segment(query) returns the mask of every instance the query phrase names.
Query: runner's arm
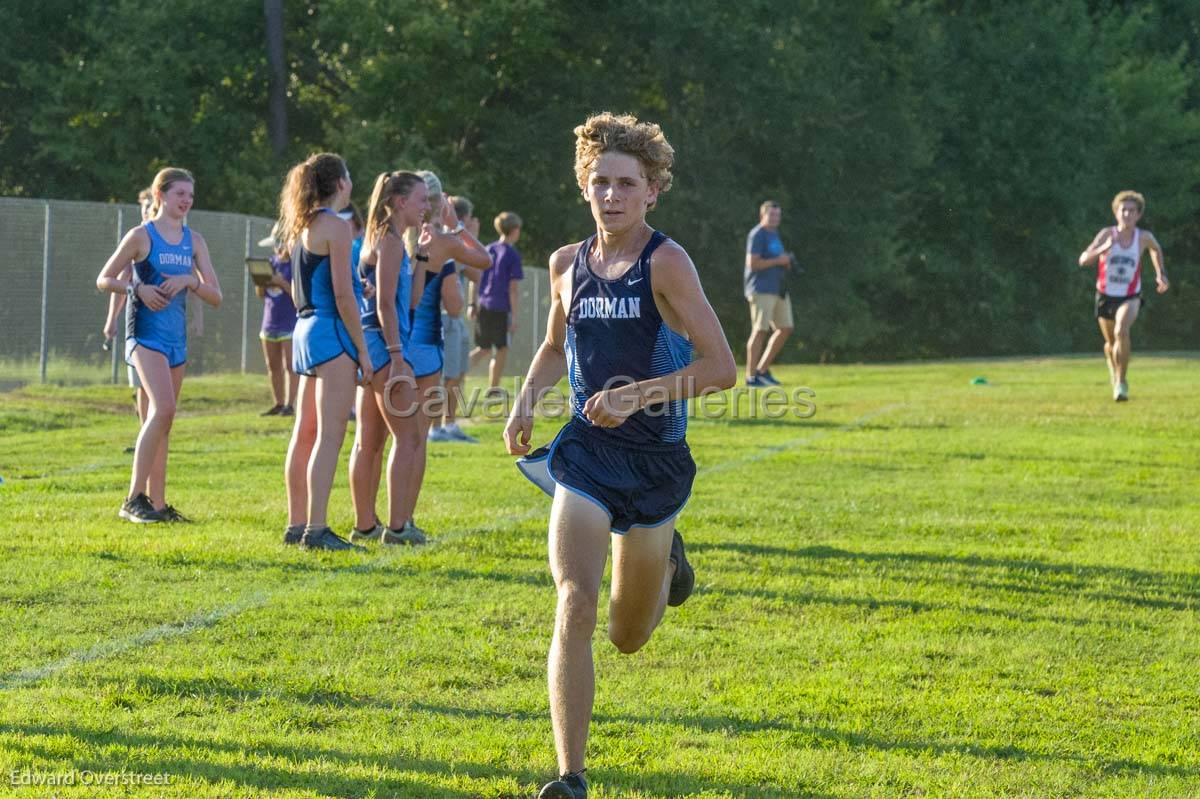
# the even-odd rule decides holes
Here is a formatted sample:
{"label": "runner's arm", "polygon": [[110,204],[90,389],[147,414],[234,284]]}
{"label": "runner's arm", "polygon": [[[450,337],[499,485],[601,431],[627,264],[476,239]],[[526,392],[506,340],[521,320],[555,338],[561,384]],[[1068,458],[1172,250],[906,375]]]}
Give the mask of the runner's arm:
{"label": "runner's arm", "polygon": [[1086,266],[1093,262],[1098,256],[1109,249],[1112,244],[1110,230],[1106,228],[1098,232],[1092,242],[1079,256],[1078,263],[1080,267]]}
{"label": "runner's arm", "polygon": [[562,247],[552,255],[550,261],[551,285],[551,305],[548,317],[546,337],[533,359],[504,431],[505,443],[510,454],[520,455],[529,452],[533,425],[534,408],[544,393],[554,387],[566,373],[567,365],[565,349],[567,313],[562,301],[562,296],[579,244]]}
{"label": "runner's arm", "polygon": [[1152,264],[1156,272],[1159,293],[1164,293],[1169,286],[1169,282],[1165,269],[1165,263],[1163,251],[1157,239],[1149,232],[1145,230],[1146,242],[1146,246],[1150,253]]}

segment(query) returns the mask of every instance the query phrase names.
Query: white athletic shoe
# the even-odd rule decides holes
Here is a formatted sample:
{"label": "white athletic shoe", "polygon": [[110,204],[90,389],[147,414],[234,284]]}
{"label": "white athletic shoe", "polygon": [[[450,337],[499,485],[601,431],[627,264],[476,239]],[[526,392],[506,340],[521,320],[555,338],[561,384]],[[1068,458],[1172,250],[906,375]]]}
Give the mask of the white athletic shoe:
{"label": "white athletic shoe", "polygon": [[445,426],[442,428],[447,436],[446,440],[467,443],[478,443],[478,439],[463,431],[456,422]]}
{"label": "white athletic shoe", "polygon": [[1118,381],[1115,385],[1114,390],[1114,401],[1119,402],[1127,401],[1129,399],[1128,394],[1128,386],[1126,382],[1122,381]]}
{"label": "white athletic shoe", "polygon": [[436,427],[431,427],[427,436],[427,440],[431,442],[444,442],[453,440],[445,427],[440,426]]}

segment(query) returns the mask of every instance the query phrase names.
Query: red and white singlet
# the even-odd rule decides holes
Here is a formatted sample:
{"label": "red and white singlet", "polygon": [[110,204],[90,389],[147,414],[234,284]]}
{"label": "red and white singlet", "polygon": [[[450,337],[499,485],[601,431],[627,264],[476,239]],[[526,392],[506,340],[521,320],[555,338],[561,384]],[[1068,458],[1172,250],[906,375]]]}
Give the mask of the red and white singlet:
{"label": "red and white singlet", "polygon": [[1140,229],[1135,228],[1130,247],[1124,247],[1119,244],[1117,228],[1113,227],[1112,232],[1112,244],[1108,251],[1099,256],[1096,288],[1099,293],[1112,297],[1128,297],[1138,295],[1141,287],[1140,276]]}

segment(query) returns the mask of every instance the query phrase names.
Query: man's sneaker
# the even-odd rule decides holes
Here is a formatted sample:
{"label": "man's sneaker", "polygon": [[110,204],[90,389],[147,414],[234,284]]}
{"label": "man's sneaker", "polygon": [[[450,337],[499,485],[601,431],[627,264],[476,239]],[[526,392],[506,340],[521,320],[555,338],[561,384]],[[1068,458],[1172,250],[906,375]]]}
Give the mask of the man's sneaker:
{"label": "man's sneaker", "polygon": [[538,794],[538,799],[587,799],[587,784],[582,772],[586,770],[568,774],[564,774],[557,779],[545,785]]}
{"label": "man's sneaker", "polygon": [[349,542],[339,536],[328,527],[324,527],[319,529],[307,528],[301,538],[300,545],[307,549],[320,549],[334,551],[343,551],[347,550],[358,551],[367,551],[364,547]]}
{"label": "man's sneaker", "polygon": [[386,529],[382,532],[381,540],[383,544],[396,545],[406,545],[417,546],[426,544],[428,539],[424,531],[409,520],[400,530]]}
{"label": "man's sneaker", "polygon": [[756,374],[759,380],[770,386],[776,386],[780,385],[780,381],[773,376],[769,369]]}
{"label": "man's sneaker", "polygon": [[447,432],[445,427],[439,426],[435,427],[431,427],[427,435],[427,440],[431,442],[445,442],[451,440],[451,439]]}
{"label": "man's sneaker", "polygon": [[1129,399],[1128,394],[1128,384],[1124,381],[1118,381],[1114,388],[1114,401],[1119,402],[1127,401]]}
{"label": "man's sneaker", "polygon": [[184,515],[171,505],[167,504],[160,512],[163,516],[163,520],[167,522],[178,523],[192,523],[193,520]]}
{"label": "man's sneaker", "polygon": [[264,416],[271,416],[280,415],[284,407],[284,406],[280,404],[276,404],[276,405],[264,412],[259,415]]}
{"label": "man's sneaker", "polygon": [[291,417],[295,415],[294,406],[292,405],[284,405],[279,412],[278,415],[281,416]]}
{"label": "man's sneaker", "polygon": [[375,523],[371,529],[365,530],[354,528],[351,533],[350,538],[351,542],[366,541],[379,541],[385,527],[376,519]]}
{"label": "man's sneaker", "polygon": [[461,430],[457,423],[452,423],[442,428],[448,436],[447,440],[466,443],[479,443],[477,438]]}
{"label": "man's sneaker", "polygon": [[757,374],[752,377],[744,379],[746,387],[761,388],[769,387],[767,386],[771,385],[764,381],[761,375]]}
{"label": "man's sneaker", "polygon": [[136,523],[157,523],[165,521],[162,511],[155,510],[149,498],[142,492],[135,496],[126,500],[119,511],[119,516],[128,521]]}
{"label": "man's sneaker", "polygon": [[668,606],[678,606],[684,603],[694,590],[695,578],[694,570],[686,558],[683,540],[678,530],[674,530],[669,559],[677,565],[670,583],[668,597]]}
{"label": "man's sneaker", "polygon": [[299,545],[305,531],[305,524],[289,525],[285,530],[282,542],[286,545]]}

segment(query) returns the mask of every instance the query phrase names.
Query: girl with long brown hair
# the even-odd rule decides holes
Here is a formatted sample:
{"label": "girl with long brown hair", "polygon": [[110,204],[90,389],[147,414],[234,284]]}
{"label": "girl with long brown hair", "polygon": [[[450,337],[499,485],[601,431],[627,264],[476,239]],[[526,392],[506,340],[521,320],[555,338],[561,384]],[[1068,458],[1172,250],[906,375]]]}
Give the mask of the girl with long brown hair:
{"label": "girl with long brown hair", "polygon": [[285,465],[289,519],[283,542],[315,549],[343,550],[360,548],[337,535],[327,525],[327,507],[337,462],[354,396],[356,382],[371,383],[374,371],[363,335],[350,259],[353,236],[350,225],[335,213],[348,203],[353,186],[347,166],[340,156],[322,152],[291,168],[280,197],[280,227],[283,240],[292,253],[292,293],[299,317],[293,335],[293,370],[300,375],[296,419]]}

